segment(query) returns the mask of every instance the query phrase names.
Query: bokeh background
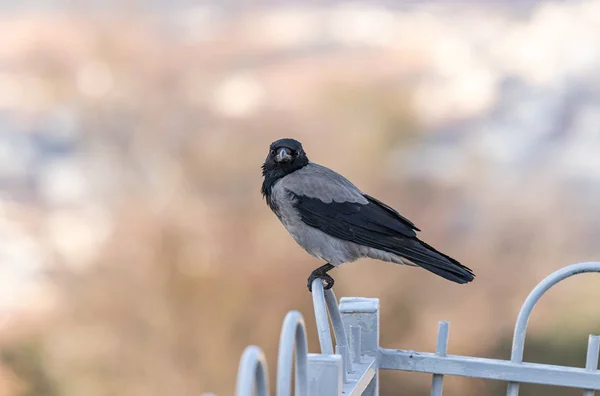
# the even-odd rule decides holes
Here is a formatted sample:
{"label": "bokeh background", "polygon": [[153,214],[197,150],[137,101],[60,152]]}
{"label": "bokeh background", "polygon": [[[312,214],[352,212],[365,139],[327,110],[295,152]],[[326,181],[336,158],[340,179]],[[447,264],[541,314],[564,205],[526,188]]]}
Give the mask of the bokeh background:
{"label": "bokeh background", "polygon": [[[265,350],[274,374],[280,324],[287,310],[300,309],[307,321],[311,352],[318,348],[307,275],[320,264],[297,246],[262,201],[260,167],[272,140],[292,136],[302,141],[310,158],[347,176],[363,190],[393,206],[419,226],[425,240],[472,268],[478,276],[473,284],[458,286],[421,270],[364,260],[334,270],[337,296],[379,297],[382,309],[382,347],[433,351],[438,320],[451,321],[449,353],[508,359],[514,321],[523,300],[536,283],[551,272],[572,263],[600,259],[600,1],[368,1],[78,1],[0,1],[0,396],[127,396],[233,394],[238,361],[244,346],[255,343]],[[527,361],[584,366],[587,334],[600,331],[600,277],[586,274],[563,282],[544,297],[532,316],[525,355]],[[381,395],[427,395],[430,375],[382,373]],[[473,379],[447,378],[449,395],[503,395],[504,384]],[[523,395],[576,395],[574,390],[524,385]]]}

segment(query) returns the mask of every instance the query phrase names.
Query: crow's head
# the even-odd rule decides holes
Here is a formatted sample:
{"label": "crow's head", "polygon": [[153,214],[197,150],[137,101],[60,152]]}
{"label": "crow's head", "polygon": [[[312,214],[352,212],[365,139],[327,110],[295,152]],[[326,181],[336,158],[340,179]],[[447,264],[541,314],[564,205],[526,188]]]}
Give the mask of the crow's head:
{"label": "crow's head", "polygon": [[269,152],[263,166],[263,176],[267,172],[272,172],[282,177],[303,167],[309,163],[309,161],[303,148],[301,143],[293,139],[286,138],[275,141],[270,145]]}
{"label": "crow's head", "polygon": [[309,161],[300,142],[293,139],[286,138],[275,141],[270,145],[269,152],[262,166],[262,173],[264,178],[261,191],[268,203],[271,207],[271,192],[274,185],[281,178],[307,165]]}

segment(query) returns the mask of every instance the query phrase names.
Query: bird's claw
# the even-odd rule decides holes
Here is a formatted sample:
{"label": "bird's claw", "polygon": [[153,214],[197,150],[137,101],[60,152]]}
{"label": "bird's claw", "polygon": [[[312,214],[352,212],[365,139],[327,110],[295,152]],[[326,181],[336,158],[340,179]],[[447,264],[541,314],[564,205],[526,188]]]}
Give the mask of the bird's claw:
{"label": "bird's claw", "polygon": [[331,276],[324,272],[320,273],[318,273],[312,272],[308,279],[308,284],[307,284],[309,292],[312,292],[312,284],[315,279],[321,279],[324,283],[324,290],[328,290],[332,288],[334,284],[334,280]]}

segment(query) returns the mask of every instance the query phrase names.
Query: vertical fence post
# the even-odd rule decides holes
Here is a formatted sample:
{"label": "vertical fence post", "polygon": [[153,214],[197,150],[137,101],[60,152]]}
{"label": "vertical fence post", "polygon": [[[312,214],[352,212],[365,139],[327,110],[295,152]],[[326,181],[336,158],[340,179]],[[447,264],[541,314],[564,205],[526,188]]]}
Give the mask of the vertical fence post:
{"label": "vertical fence post", "polygon": [[[436,355],[442,357],[447,356],[447,350],[449,331],[449,323],[446,321],[440,321],[438,327],[438,334],[436,346]],[[432,379],[431,396],[442,396],[443,382],[443,375],[438,374],[434,374]]]}
{"label": "vertical fence post", "polygon": [[[598,368],[598,362],[600,351],[600,336],[596,335],[589,335],[587,352],[586,363],[586,369],[590,371],[596,371]],[[591,389],[584,391],[584,396],[595,396],[595,391]]]}
{"label": "vertical fence post", "polygon": [[349,325],[350,330],[351,350],[352,359],[353,363],[361,364],[361,330],[360,326],[356,325]]}
{"label": "vertical fence post", "polygon": [[341,355],[308,354],[308,394],[311,396],[342,396],[343,388],[343,363]]}
{"label": "vertical fence post", "polygon": [[[340,311],[345,328],[350,332],[351,326],[360,326],[360,351],[361,355],[376,359],[378,358],[379,344],[379,300],[375,298],[360,298],[354,297],[350,298],[346,297],[340,300]],[[378,396],[379,392],[378,369],[372,381],[363,394],[363,396]],[[355,329],[353,334],[357,334]]]}

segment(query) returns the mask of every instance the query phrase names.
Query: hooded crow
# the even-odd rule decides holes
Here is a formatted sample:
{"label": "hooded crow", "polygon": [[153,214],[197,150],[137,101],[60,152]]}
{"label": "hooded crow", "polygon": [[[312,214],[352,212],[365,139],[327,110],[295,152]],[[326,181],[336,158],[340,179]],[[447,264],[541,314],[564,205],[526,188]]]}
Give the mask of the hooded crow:
{"label": "hooded crow", "polygon": [[416,231],[420,231],[412,222],[384,203],[364,193],[344,177],[326,167],[310,162],[300,142],[293,139],[281,139],[272,143],[262,169],[263,176],[262,193],[268,205],[297,243],[310,254],[326,262],[326,264],[314,270],[308,278],[308,287],[311,291],[313,280],[319,278],[325,281],[325,289],[332,288],[334,281],[328,271],[343,264],[364,257],[395,263],[421,267],[448,280],[462,284],[472,281],[474,277],[472,270],[417,238]]}

